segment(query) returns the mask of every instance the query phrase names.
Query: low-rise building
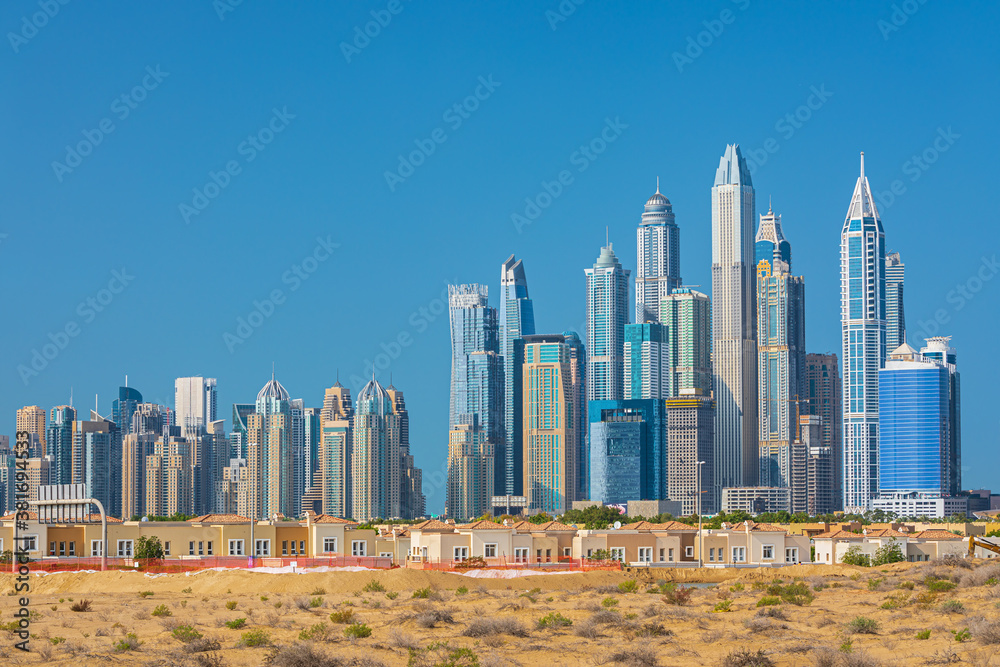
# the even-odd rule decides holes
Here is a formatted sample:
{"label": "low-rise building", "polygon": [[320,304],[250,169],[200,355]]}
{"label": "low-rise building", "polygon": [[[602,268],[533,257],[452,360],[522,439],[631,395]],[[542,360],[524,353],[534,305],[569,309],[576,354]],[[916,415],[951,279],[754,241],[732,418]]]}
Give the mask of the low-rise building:
{"label": "low-rise building", "polygon": [[943,558],[948,555],[965,556],[968,550],[967,543],[963,538],[948,531],[938,529],[914,532],[897,530],[893,528],[864,528],[858,532],[839,529],[814,536],[812,539],[815,550],[814,562],[829,564],[841,563],[844,555],[853,546],[858,547],[861,552],[873,558],[879,548],[893,543],[897,543],[905,560],[911,562],[925,561]]}

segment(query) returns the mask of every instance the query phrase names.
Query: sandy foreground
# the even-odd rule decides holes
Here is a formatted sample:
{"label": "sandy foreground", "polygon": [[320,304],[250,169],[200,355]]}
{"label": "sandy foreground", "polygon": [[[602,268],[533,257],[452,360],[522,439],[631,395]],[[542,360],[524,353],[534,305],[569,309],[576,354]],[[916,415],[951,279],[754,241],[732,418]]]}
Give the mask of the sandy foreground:
{"label": "sandy foreground", "polygon": [[[0,629],[0,664],[203,666],[413,665],[639,665],[843,665],[848,666],[945,664],[1000,665],[1000,565],[979,562],[974,570],[956,565],[900,563],[880,568],[802,565],[776,570],[657,570],[652,579],[628,573],[600,572],[490,579],[408,570],[283,574],[231,571],[150,577],[133,572],[61,573],[31,579],[31,653],[13,649],[18,637]],[[776,577],[785,585],[801,580],[816,597],[807,605],[756,606]],[[657,584],[665,581],[716,585],[695,588],[684,606],[666,602]],[[8,624],[17,608],[17,596],[0,596],[0,622]],[[847,623],[859,616],[876,621],[875,634],[851,633]],[[357,621],[371,629],[370,637],[348,638],[344,631]],[[929,591],[928,576],[956,582],[953,590]],[[553,627],[539,627],[539,619],[555,613],[573,624]],[[733,661],[733,652],[764,652],[764,659]],[[269,643],[265,646],[238,646],[245,633]],[[188,643],[174,636],[185,632],[184,624],[203,636]],[[83,599],[92,601],[91,611],[73,612],[69,607]],[[331,612],[352,612],[348,623],[330,621]],[[0,589],[12,591],[13,575],[0,575]],[[224,622],[245,618],[244,626],[231,630]],[[430,589],[428,598],[413,598],[418,589]],[[928,630],[929,639],[917,639],[918,632]],[[311,640],[299,636],[312,628]]]}

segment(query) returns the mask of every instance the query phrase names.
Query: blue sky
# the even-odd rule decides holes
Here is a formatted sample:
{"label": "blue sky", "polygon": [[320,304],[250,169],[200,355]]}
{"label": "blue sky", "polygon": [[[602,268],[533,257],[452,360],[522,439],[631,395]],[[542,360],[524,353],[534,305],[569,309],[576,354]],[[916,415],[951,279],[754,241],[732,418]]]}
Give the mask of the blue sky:
{"label": "blue sky", "polygon": [[[1000,10],[991,3],[852,2],[798,6],[749,0],[688,3],[495,3],[368,2],[101,4],[70,2],[46,18],[38,1],[14,0],[0,8],[0,74],[10,101],[0,109],[3,128],[1,262],[6,317],[0,432],[13,434],[17,407],[74,402],[107,413],[125,374],[147,400],[172,404],[174,377],[199,374],[218,378],[220,415],[230,419],[232,402],[251,401],[272,370],[293,395],[320,406],[325,386],[366,376],[381,352],[380,380],[404,390],[411,417],[411,441],[432,512],[443,508],[442,468],[447,444],[449,345],[442,295],[448,282],[484,282],[497,293],[500,263],[512,252],[524,260],[540,333],[582,328],[585,274],[608,233],[627,269],[635,266],[635,226],[658,175],[681,230],[683,281],[710,291],[710,188],[724,145],[738,141],[754,165],[759,214],[771,196],[793,249],[793,269],[807,278],[807,348],[839,352],[839,236],[863,150],[890,247],[906,261],[906,307],[911,343],[937,319],[958,350],[963,386],[964,487],[997,486],[999,428],[992,393],[998,370],[994,345],[1000,289],[994,257],[1000,252],[988,182],[995,171],[1000,45],[993,34]],[[525,213],[527,197],[545,206],[530,224],[516,227],[511,215]],[[53,341],[43,368],[30,374],[17,370]],[[399,162],[419,150],[412,173]],[[238,317],[260,325],[240,329]]]}

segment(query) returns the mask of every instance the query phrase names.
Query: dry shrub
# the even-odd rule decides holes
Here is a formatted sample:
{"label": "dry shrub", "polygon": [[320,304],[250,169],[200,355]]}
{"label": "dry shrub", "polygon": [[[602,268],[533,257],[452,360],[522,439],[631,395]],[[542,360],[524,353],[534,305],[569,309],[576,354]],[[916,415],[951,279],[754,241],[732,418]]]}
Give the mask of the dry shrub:
{"label": "dry shrub", "polygon": [[34,650],[38,654],[42,661],[47,663],[51,661],[54,652],[52,644],[47,642],[36,642],[37,645]]}
{"label": "dry shrub", "polygon": [[462,635],[469,637],[484,637],[505,634],[518,637],[527,637],[529,633],[527,627],[515,618],[507,616],[508,617],[479,618],[474,620],[463,630]]}
{"label": "dry shrub", "polygon": [[960,657],[952,649],[946,648],[937,651],[925,660],[925,664],[933,665],[958,663],[962,661]]}
{"label": "dry shrub", "polygon": [[981,566],[970,572],[963,573],[960,578],[959,585],[963,587],[980,586],[985,585],[989,579],[1000,580],[1000,564],[991,564]]}
{"label": "dry shrub", "polygon": [[185,652],[194,654],[220,650],[221,647],[220,642],[214,639],[206,637],[201,637],[188,642],[183,645],[183,649]]}
{"label": "dry shrub", "polygon": [[743,625],[752,633],[768,633],[782,629],[787,629],[788,625],[776,623],[769,618],[761,617],[756,617],[744,620]]}
{"label": "dry shrub", "polygon": [[597,639],[600,635],[599,626],[588,619],[588,620],[574,625],[573,630],[575,635],[588,639]]}
{"label": "dry shrub", "polygon": [[452,611],[444,609],[429,609],[418,614],[414,617],[414,621],[422,628],[433,628],[438,623],[445,623],[449,624],[454,623]]}
{"label": "dry shrub", "polygon": [[587,621],[595,625],[608,624],[612,624],[617,625],[622,619],[621,615],[617,612],[605,609],[598,610]]}
{"label": "dry shrub", "polygon": [[111,629],[102,627],[95,630],[95,636],[98,637],[110,636],[112,634]]}
{"label": "dry shrub", "polygon": [[843,655],[841,663],[843,667],[882,667],[882,663],[877,659],[866,652],[862,650],[858,650]]}
{"label": "dry shrub", "polygon": [[183,621],[176,617],[164,617],[160,619],[160,623],[165,631],[171,632],[178,627],[185,624]]}
{"label": "dry shrub", "polygon": [[973,564],[964,558],[955,554],[949,554],[940,559],[940,563],[946,566],[972,570],[974,568]]}
{"label": "dry shrub", "polygon": [[761,649],[755,652],[745,649],[739,649],[733,651],[726,656],[722,663],[723,667],[773,667],[774,663]]}
{"label": "dry shrub", "polygon": [[656,656],[654,651],[648,647],[644,646],[632,646],[634,647],[623,648],[612,652],[608,657],[608,661],[613,663],[626,665],[629,667],[654,667],[658,664]]}
{"label": "dry shrub", "polygon": [[980,643],[990,645],[1000,644],[1000,620],[987,621],[984,617],[973,622],[970,626],[971,633],[974,639]]}
{"label": "dry shrub", "polygon": [[346,662],[328,654],[311,643],[303,642],[280,647],[276,647],[271,650],[265,661],[265,665],[272,667],[342,667]]}
{"label": "dry shrub", "polygon": [[823,647],[814,652],[814,667],[836,667],[838,662],[838,653],[832,649]]}
{"label": "dry shrub", "polygon": [[398,630],[394,629],[389,632],[388,639],[390,645],[396,648],[408,650],[418,650],[420,647],[419,643],[410,635],[401,632]]}

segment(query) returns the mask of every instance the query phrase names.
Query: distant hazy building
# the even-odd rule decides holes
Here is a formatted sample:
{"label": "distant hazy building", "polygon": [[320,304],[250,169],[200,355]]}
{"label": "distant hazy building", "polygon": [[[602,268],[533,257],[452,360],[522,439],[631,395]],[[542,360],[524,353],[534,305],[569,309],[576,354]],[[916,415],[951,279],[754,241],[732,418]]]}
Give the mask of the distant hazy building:
{"label": "distant hazy building", "polygon": [[406,407],[403,393],[391,384],[386,389],[393,406],[393,410],[398,419],[400,436],[399,450],[400,454],[399,469],[400,489],[399,514],[402,519],[410,520],[422,517],[425,512],[425,497],[422,490],[422,470],[415,466],[414,458],[410,451],[408,411]]}
{"label": "distant hazy building", "polygon": [[849,511],[866,510],[879,492],[879,371],[886,357],[886,283],[885,234],[864,170],[864,156],[862,152],[861,170],[842,229],[841,238],[841,300],[843,384],[843,450],[844,472],[843,476],[844,510]]}
{"label": "distant hazy building", "polygon": [[494,494],[493,480],[495,463],[493,447],[476,423],[455,424],[449,433],[448,452],[448,483],[446,505],[447,517],[460,521],[475,518],[491,511],[491,498]]}
{"label": "distant hazy building", "polygon": [[351,425],[354,410],[349,390],[338,381],[334,386],[326,390],[323,409],[321,413],[322,429],[319,452],[319,467],[318,478],[322,491],[322,513],[342,518],[349,518],[353,509],[351,500],[352,454],[352,440]]}
{"label": "distant hazy building", "polygon": [[127,435],[131,433],[132,425],[132,416],[139,404],[143,403],[143,399],[141,393],[133,387],[124,386],[119,388],[119,397],[112,402],[112,419],[118,426],[123,436]]}
{"label": "distant hazy building", "polygon": [[590,454],[590,499],[605,504],[625,504],[629,501],[665,499],[667,491],[666,468],[666,410],[664,401],[652,399],[614,401],[592,401],[588,403]]}
{"label": "distant hazy building", "polygon": [[91,410],[90,420],[72,422],[71,476],[68,483],[83,483],[89,496],[102,502],[106,511],[109,516],[122,517],[122,445],[121,432],[112,420],[103,417]]}
{"label": "distant hazy building", "polygon": [[618,400],[624,397],[624,330],[629,321],[629,271],[625,270],[613,251],[612,245],[608,243],[601,251],[593,267],[585,270],[587,286],[586,310],[587,314],[587,359],[586,374],[587,378],[586,395],[587,400]]}
{"label": "distant hazy building", "polygon": [[787,487],[733,487],[723,489],[721,510],[727,514],[735,512],[746,512],[753,515],[772,512],[789,511],[791,500],[791,489]]}
{"label": "distant hazy building", "polygon": [[833,488],[832,511],[841,510],[843,497],[842,482],[843,463],[842,458],[843,447],[841,426],[843,417],[841,383],[838,365],[838,358],[836,354],[810,354],[806,354],[805,393],[807,401],[801,407],[801,413],[818,416],[820,420],[820,446],[829,448],[832,459]]}
{"label": "distant hazy building", "polygon": [[294,475],[291,433],[291,408],[289,393],[272,375],[272,379],[265,384],[257,395],[254,412],[248,415],[246,427],[248,455],[247,459],[248,493],[247,507],[250,518],[272,518],[275,514],[294,518]]}
{"label": "distant hazy building", "polygon": [[199,376],[177,378],[175,382],[175,424],[179,426],[183,437],[189,437],[192,431],[204,430],[208,423],[216,420],[217,404],[217,382],[215,378],[206,378]]}
{"label": "distant hazy building", "polygon": [[758,476],[757,377],[756,304],[754,247],[755,195],[749,168],[737,145],[728,145],[719,165],[712,190],[712,248],[713,394],[716,400],[714,470],[716,495],[724,488],[756,485]]}
{"label": "distant hazy building", "polygon": [[394,411],[392,401],[388,393],[373,377],[359,392],[353,423],[352,459],[351,463],[352,481],[352,518],[363,521],[379,518],[387,519],[400,517],[400,436],[399,417]]}
{"label": "distant hazy building", "polygon": [[[801,415],[800,420],[800,431],[806,457],[806,512],[811,516],[835,512],[838,506],[834,477],[834,460],[832,448],[823,444],[822,429],[822,421],[820,417],[812,415]],[[797,506],[794,499],[793,507]]]}
{"label": "distant hazy building", "polygon": [[885,261],[885,284],[886,294],[885,298],[886,324],[886,351],[894,350],[906,341],[906,332],[904,302],[904,287],[905,267],[898,252],[886,254]]}
{"label": "distant hazy building", "polygon": [[145,431],[138,433],[134,432],[124,436],[122,448],[122,519],[127,519],[148,514],[146,507],[146,473],[147,458],[155,453],[156,441],[162,437],[162,432]]}
{"label": "distant hazy building", "polygon": [[16,411],[16,431],[28,431],[30,440],[29,451],[33,456],[42,457],[49,453],[47,449],[46,430],[47,425],[46,418],[46,411],[38,405],[22,407]]}
{"label": "distant hazy building", "polygon": [[184,438],[161,436],[155,440],[153,453],[146,457],[145,466],[145,514],[157,516],[171,516],[177,513],[192,515],[194,494],[193,479],[192,444]]}
{"label": "distant hazy building", "polygon": [[505,447],[500,453],[500,460],[496,463],[503,468],[504,487],[496,492],[508,495],[519,495],[523,492],[521,476],[521,431],[519,422],[515,422],[515,412],[519,411],[515,405],[514,388],[517,372],[514,368],[514,341],[521,336],[536,334],[532,301],[529,297],[525,271],[521,260],[516,260],[512,254],[501,266],[501,290],[499,315],[500,337],[500,353],[503,358],[505,387],[504,395]]}
{"label": "distant hazy building", "polygon": [[658,322],[661,300],[681,285],[680,268],[679,234],[671,204],[667,198],[661,194],[658,182],[656,193],[647,200],[637,232],[636,295],[635,323]]}
{"label": "distant hazy building", "polygon": [[74,407],[63,405],[51,409],[48,429],[47,444],[47,453],[53,455],[55,468],[54,476],[56,484],[68,484],[73,483],[73,436],[77,413]]}
{"label": "distant hazy building", "polygon": [[708,296],[690,288],[677,288],[660,301],[660,323],[665,327],[667,334],[666,396],[678,396],[686,390],[695,390],[707,395],[712,393],[712,352],[711,304]]}
{"label": "distant hazy building", "polygon": [[624,365],[625,371],[625,399],[656,399],[669,397],[669,382],[670,378],[668,328],[656,323],[643,323],[625,325]]}
{"label": "distant hazy building", "polygon": [[[669,500],[682,503],[683,515],[688,516],[696,512],[699,494],[701,497],[701,510],[703,514],[714,514],[719,508],[715,497],[713,475],[714,457],[715,402],[710,395],[699,394],[697,389],[684,389],[679,396],[665,400],[667,421],[666,438],[666,472],[667,496]],[[700,472],[696,469],[699,461],[703,461]]]}
{"label": "distant hazy building", "polygon": [[536,335],[523,337],[516,342],[516,359],[521,360],[522,376],[519,392],[522,403],[523,437],[523,472],[525,496],[530,510],[560,515],[578,498],[587,484],[578,478],[587,471],[580,461],[584,456],[586,413],[583,384],[583,349],[576,334],[569,332],[562,335]]}

